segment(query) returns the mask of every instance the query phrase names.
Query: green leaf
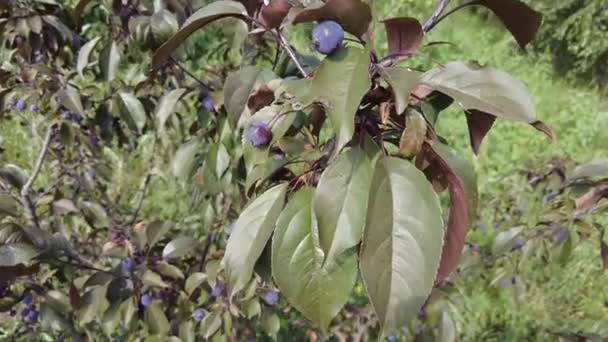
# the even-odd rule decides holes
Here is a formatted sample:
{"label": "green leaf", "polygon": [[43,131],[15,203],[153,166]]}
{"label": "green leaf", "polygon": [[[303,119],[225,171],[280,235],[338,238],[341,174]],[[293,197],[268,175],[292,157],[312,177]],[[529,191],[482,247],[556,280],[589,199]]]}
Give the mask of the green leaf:
{"label": "green leaf", "polygon": [[238,122],[245,109],[246,109],[249,96],[259,85],[264,84],[277,77],[270,71],[261,69],[254,66],[246,66],[239,70],[228,75],[224,84],[224,105],[229,118],[234,122]]}
{"label": "green leaf", "polygon": [[83,201],[80,206],[85,216],[91,223],[95,228],[102,228],[110,226],[110,219],[107,214],[104,208],[100,204],[95,202]]}
{"label": "green leaf", "polygon": [[261,325],[264,332],[265,332],[276,340],[280,327],[280,320],[276,313],[269,310],[264,310],[261,319]]}
{"label": "green leaf", "polygon": [[189,36],[196,31],[211,22],[222,18],[229,17],[246,18],[247,12],[244,6],[240,2],[221,0],[213,2],[206,6],[198,10],[187,19],[175,35],[165,42],[160,48],[155,51],[152,61],[152,67],[153,71],[160,69],[164,63]]}
{"label": "green leaf", "polygon": [[178,29],[179,25],[176,18],[174,14],[167,10],[163,9],[155,12],[150,18],[150,25],[152,33],[157,41],[162,42],[166,40],[176,33]]}
{"label": "green leaf", "polygon": [[182,271],[177,267],[166,262],[162,261],[157,265],[158,269],[158,272],[162,275],[167,276],[174,279],[184,279],[185,277]]}
{"label": "green leaf", "polygon": [[439,264],[443,239],[443,221],[438,197],[422,172],[409,162],[401,159],[390,157],[384,157],[378,160],[372,180],[365,230],[362,243],[360,261],[361,273],[371,301],[382,327],[382,335],[396,330],[413,319],[431,291]]}
{"label": "green leaf", "polygon": [[95,46],[100,39],[100,37],[95,37],[84,45],[80,49],[77,60],[77,71],[82,77],[84,69],[88,66],[89,62],[89,57]]}
{"label": "green leaf", "polygon": [[69,332],[73,328],[68,319],[59,313],[54,310],[51,306],[46,303],[42,303],[40,307],[40,318],[42,325],[45,329],[49,329],[54,331]]}
{"label": "green leaf", "polygon": [[287,184],[281,184],[270,189],[252,201],[241,214],[235,223],[230,237],[227,244],[223,262],[225,270],[225,277],[227,286],[231,296],[242,289],[248,283],[251,278],[255,263],[262,253],[264,248],[272,233],[277,219],[284,204]]}
{"label": "green leaf", "polygon": [[116,42],[111,39],[104,47],[100,53],[99,60],[101,70],[105,81],[109,83],[115,78],[117,70],[119,65],[120,59],[120,53],[119,48]]}
{"label": "green leaf", "polygon": [[182,322],[179,326],[179,338],[180,338],[182,342],[195,342],[194,323],[190,320]]}
{"label": "green leaf", "polygon": [[597,181],[605,179],[608,179],[608,158],[595,160],[578,166],[567,176],[570,181],[577,181],[584,180]]}
{"label": "green leaf", "polygon": [[300,100],[304,106],[317,102],[324,106],[337,138],[337,150],[341,149],[345,144],[351,140],[354,132],[354,118],[363,97],[370,87],[369,68],[369,54],[367,50],[351,47],[340,49],[322,61],[312,80],[306,80],[305,94],[300,94]]}
{"label": "green leaf", "polygon": [[504,72],[487,66],[481,66],[473,63],[459,62],[451,62],[440,68],[431,70],[422,76],[421,82],[435,90],[448,95],[458,102],[466,110],[477,110],[505,119],[530,123],[536,128],[548,134],[543,130],[547,127],[536,119],[534,103],[527,88],[523,83]]}
{"label": "green leaf", "polygon": [[203,338],[207,339],[214,335],[219,329],[222,323],[221,317],[219,313],[215,312],[210,312],[205,316],[201,322],[200,327],[200,331],[203,337]]}
{"label": "green leaf", "polygon": [[70,85],[67,85],[65,89],[59,91],[57,94],[59,104],[62,105],[72,112],[80,113],[80,114],[84,113],[84,110],[78,90]]}
{"label": "green leaf", "polygon": [[170,224],[164,223],[160,221],[154,221],[148,225],[146,229],[146,239],[150,249],[170,230],[172,226]]}
{"label": "green leaf", "polygon": [[200,147],[198,140],[190,140],[179,147],[175,154],[171,163],[171,170],[173,175],[180,180],[186,180],[187,177],[189,177],[192,171],[193,164],[196,153],[199,151]]}
{"label": "green leaf", "polygon": [[191,237],[187,236],[181,236],[174,239],[167,244],[164,248],[162,254],[164,259],[170,259],[179,258],[193,251],[196,247],[198,243],[196,240]]}
{"label": "green leaf", "polygon": [[175,111],[177,104],[182,96],[187,90],[183,88],[175,89],[170,92],[166,94],[160,99],[158,104],[156,108],[155,116],[157,120],[158,128],[159,130],[163,131],[165,124],[167,120]]}
{"label": "green leaf", "polygon": [[51,306],[53,309],[62,314],[67,314],[71,311],[71,307],[69,298],[63,293],[59,291],[55,290],[51,290],[46,293],[47,304]]}
{"label": "green leaf", "polygon": [[120,309],[123,303],[121,302],[116,302],[111,305],[104,313],[101,323],[103,331],[109,338],[112,334],[116,329],[120,321]]}
{"label": "green leaf", "polygon": [[318,324],[325,331],[332,320],[348,300],[357,277],[357,264],[356,251],[352,249],[343,253],[333,262],[324,263],[324,253],[319,240],[319,230],[313,211],[312,204],[314,189],[306,187],[299,190],[288,203],[278,219],[272,243],[272,272],[276,283],[289,302],[309,319]]}
{"label": "green leaf", "polygon": [[28,244],[22,243],[10,243],[8,244],[0,245],[0,267],[15,266],[19,264],[27,263],[32,259],[40,254],[38,250],[32,246]]}
{"label": "green leaf", "polygon": [[391,87],[395,100],[395,106],[397,114],[400,114],[404,112],[408,104],[410,95],[416,86],[420,77],[420,73],[403,67],[379,67],[378,71],[381,76]]}
{"label": "green leaf", "polygon": [[19,203],[12,197],[8,194],[0,193],[0,218],[7,216],[15,216],[15,217],[19,215],[19,209],[20,211]]}
{"label": "green leaf", "polygon": [[325,256],[325,263],[335,263],[337,258],[345,251],[356,246],[360,242],[363,230],[373,169],[369,159],[364,151],[359,148],[352,148],[340,154],[335,161],[328,166],[321,176],[314,195],[314,212],[318,220],[319,240]]}
{"label": "green leaf", "polygon": [[0,167],[0,178],[2,178],[9,182],[15,188],[20,191],[27,181],[28,177],[24,170],[17,166],[12,164],[7,164]]}
{"label": "green leaf", "polygon": [[187,280],[186,280],[184,289],[188,295],[191,295],[201,284],[207,280],[207,276],[205,273],[199,272],[195,272],[188,276]]}
{"label": "green leaf", "polygon": [[160,275],[150,270],[148,270],[143,274],[142,279],[142,281],[144,285],[154,287],[160,287],[165,288],[169,287],[169,285],[163,281]]}
{"label": "green leaf", "polygon": [[427,128],[427,124],[422,114],[413,108],[406,110],[406,116],[405,120],[406,124],[399,141],[399,155],[406,158],[410,158],[418,154],[422,150],[422,145],[426,139]]}
{"label": "green leaf", "polygon": [[441,317],[439,332],[439,338],[438,342],[453,342],[458,341],[455,325],[447,311],[443,311]]}
{"label": "green leaf", "polygon": [[494,242],[492,246],[492,254],[498,256],[512,249],[515,240],[523,230],[523,227],[519,226],[517,227],[513,227],[508,230],[498,233],[494,239]]}
{"label": "green leaf", "polygon": [[130,126],[134,129],[141,134],[146,122],[146,112],[143,105],[135,95],[131,93],[123,92],[119,92],[119,96],[121,100],[128,115],[125,117]]}
{"label": "green leaf", "polygon": [[79,307],[79,310],[75,313],[77,320],[79,324],[84,325],[92,321],[99,316],[99,314],[103,311],[108,307],[108,303],[105,298],[106,287],[96,286],[87,291],[82,297]]}
{"label": "green leaf", "polygon": [[168,320],[159,303],[153,303],[146,307],[145,312],[144,318],[150,334],[157,335],[167,335],[170,329],[170,325]]}
{"label": "green leaf", "polygon": [[214,174],[217,179],[221,179],[224,173],[228,168],[230,164],[230,156],[225,146],[221,143],[214,143],[210,145],[204,167]]}

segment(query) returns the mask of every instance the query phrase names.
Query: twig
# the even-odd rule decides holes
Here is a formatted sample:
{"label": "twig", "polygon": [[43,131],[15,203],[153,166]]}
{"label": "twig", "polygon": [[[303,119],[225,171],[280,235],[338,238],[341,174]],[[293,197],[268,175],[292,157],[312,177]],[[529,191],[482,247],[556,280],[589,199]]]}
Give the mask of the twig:
{"label": "twig", "polygon": [[308,78],[309,76],[308,74],[300,63],[294,51],[291,47],[289,43],[281,32],[275,29],[273,34],[281,46],[287,53],[294,63],[304,78]]}
{"label": "twig", "polygon": [[189,71],[174,58],[172,56],[170,57],[169,57],[171,62],[177,66],[180,70],[193,79],[202,86],[208,90],[212,90],[210,86],[206,84]]}
{"label": "twig", "polygon": [[440,0],[440,1],[431,16],[424,22],[423,27],[424,32],[427,32],[431,30],[435,25],[438,19],[441,15],[447,6],[449,4],[450,0]]}
{"label": "twig", "polygon": [[26,198],[30,189],[40,172],[46,155],[48,151],[50,141],[52,137],[53,130],[52,126],[49,126],[42,146],[33,171],[30,177],[25,184],[21,190],[21,196]]}
{"label": "twig", "polygon": [[[430,30],[446,18],[455,12],[466,7],[477,4],[477,0],[473,0],[466,2],[456,6],[444,14],[440,17],[436,19],[428,29],[429,30]],[[425,32],[427,32],[426,29]]]}

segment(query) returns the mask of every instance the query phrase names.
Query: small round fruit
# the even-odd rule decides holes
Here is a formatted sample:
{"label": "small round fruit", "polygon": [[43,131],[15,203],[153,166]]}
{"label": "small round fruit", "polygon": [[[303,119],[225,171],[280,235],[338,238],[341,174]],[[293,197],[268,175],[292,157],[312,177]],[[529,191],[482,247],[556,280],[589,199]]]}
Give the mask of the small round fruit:
{"label": "small round fruit", "polygon": [[254,122],[248,127],[246,134],[246,139],[255,147],[260,147],[268,144],[271,138],[271,131],[269,127],[266,123],[260,122]]}
{"label": "small round fruit", "polygon": [[317,51],[322,54],[328,55],[338,49],[342,42],[344,38],[344,31],[340,25],[334,21],[328,20],[322,22],[318,24],[313,28],[312,35],[314,44]]}
{"label": "small round fruit", "polygon": [[30,112],[34,113],[38,112],[39,108],[37,104],[33,104],[31,105],[30,106]]}
{"label": "small round fruit", "polygon": [[274,306],[278,304],[280,298],[279,293],[279,292],[271,290],[269,290],[265,293],[264,298],[264,300],[268,306]]}
{"label": "small round fruit", "polygon": [[196,322],[200,322],[204,317],[205,316],[205,312],[204,310],[199,308],[193,312],[192,317]]}
{"label": "small round fruit", "polygon": [[151,304],[152,300],[151,296],[147,294],[143,294],[145,295],[141,296],[140,301],[141,305],[145,307],[149,306]]}
{"label": "small round fruit", "polygon": [[15,108],[20,111],[24,111],[26,109],[27,105],[25,101],[21,99],[19,99],[15,104]]}

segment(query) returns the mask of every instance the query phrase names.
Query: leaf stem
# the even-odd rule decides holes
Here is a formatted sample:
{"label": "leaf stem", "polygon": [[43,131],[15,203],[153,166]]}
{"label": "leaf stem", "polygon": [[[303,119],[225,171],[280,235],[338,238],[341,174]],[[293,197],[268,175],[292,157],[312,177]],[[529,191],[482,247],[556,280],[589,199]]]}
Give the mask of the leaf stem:
{"label": "leaf stem", "polygon": [[170,61],[175,65],[183,72],[194,80],[207,90],[212,90],[210,86],[206,84],[188,70],[180,63],[174,58],[170,55]]}

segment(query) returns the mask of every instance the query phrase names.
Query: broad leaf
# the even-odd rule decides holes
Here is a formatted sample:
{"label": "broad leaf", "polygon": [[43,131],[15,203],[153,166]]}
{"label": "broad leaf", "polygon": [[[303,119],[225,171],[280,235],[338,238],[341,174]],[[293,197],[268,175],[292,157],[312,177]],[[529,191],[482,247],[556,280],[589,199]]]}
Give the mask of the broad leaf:
{"label": "broad leaf", "polygon": [[200,148],[198,140],[191,140],[191,141],[184,143],[176,152],[171,163],[171,170],[173,175],[180,180],[184,180],[191,175],[194,159],[196,154]]}
{"label": "broad leaf", "polygon": [[381,76],[391,87],[395,100],[395,105],[397,114],[400,114],[404,112],[408,104],[411,93],[416,86],[420,76],[420,73],[401,67],[379,67],[378,71]]}
{"label": "broad leaf", "polygon": [[569,181],[576,181],[585,180],[596,181],[606,179],[608,179],[608,158],[606,159],[599,159],[577,166],[568,176]]}
{"label": "broad leaf", "polygon": [[264,6],[261,12],[261,17],[268,28],[272,29],[277,28],[282,24],[283,20],[287,15],[292,6],[288,0],[271,0],[267,6]]}
{"label": "broad leaf", "polygon": [[169,224],[158,221],[152,221],[146,228],[146,239],[150,248],[152,248],[164,235],[166,233],[171,229],[171,225]]}
{"label": "broad leaf", "polygon": [[373,168],[371,163],[365,152],[359,148],[353,148],[340,154],[337,158],[322,174],[314,195],[314,212],[318,220],[319,238],[320,245],[325,255],[324,263],[335,263],[337,258],[344,252],[359,244],[365,222],[365,217],[369,190]]}
{"label": "broad leaf", "polygon": [[28,262],[39,254],[39,251],[31,245],[24,243],[10,243],[8,244],[0,245],[0,267],[15,266],[19,264],[23,264]]}
{"label": "broad leaf", "polygon": [[164,127],[167,120],[175,111],[177,103],[186,91],[186,89],[181,88],[179,89],[175,89],[164,95],[160,100],[156,108],[155,115],[157,123],[159,130],[164,130]]}
{"label": "broad leaf", "polygon": [[27,181],[28,177],[24,170],[17,166],[12,164],[7,164],[0,167],[0,178],[2,178],[12,185],[16,190],[20,191]]}
{"label": "broad leaf", "polygon": [[111,222],[109,217],[105,210],[99,203],[88,201],[82,201],[80,206],[86,218],[90,224],[96,228],[100,228],[109,227]]}
{"label": "broad leaf", "polygon": [[417,313],[431,291],[439,264],[443,237],[443,226],[441,210],[438,198],[422,172],[415,168],[410,162],[398,158],[385,157],[378,160],[372,181],[366,225],[361,248],[360,265],[362,275],[372,304],[382,326],[382,331],[384,335],[408,323]]}
{"label": "broad leaf", "polygon": [[489,8],[503,23],[515,38],[522,49],[533,40],[540,27],[542,19],[542,14],[534,10],[523,2],[518,0],[477,0],[471,2],[471,5],[480,5]]}
{"label": "broad leaf", "polygon": [[195,289],[197,289],[203,282],[207,280],[207,275],[201,272],[197,272],[190,274],[186,280],[184,288],[187,294],[191,295]]}
{"label": "broad leaf", "polygon": [[224,84],[224,105],[229,116],[229,118],[235,122],[238,122],[243,112],[247,107],[248,100],[251,93],[259,86],[266,83],[275,77],[273,73],[266,70],[260,69],[254,66],[248,66],[229,74]]}
{"label": "broad leaf", "polygon": [[484,138],[487,134],[493,125],[496,118],[495,116],[476,110],[470,110],[465,113],[469,132],[470,142],[471,146],[475,154],[478,154],[482,142]]}
{"label": "broad leaf", "polygon": [[291,199],[279,217],[272,244],[272,272],[276,283],[281,291],[293,306],[303,313],[306,317],[319,325],[325,331],[334,317],[347,302],[357,277],[357,264],[356,251],[352,249],[343,253],[333,262],[324,263],[325,256],[320,241],[319,228],[312,209],[313,188],[302,188]]}
{"label": "broad leaf", "polygon": [[451,62],[440,68],[432,70],[424,74],[421,79],[422,83],[455,99],[466,110],[476,110],[505,119],[529,123],[552,138],[550,132],[544,124],[536,119],[535,108],[534,104],[525,85],[505,72],[486,66],[481,66],[473,63],[457,62]]}
{"label": "broad leaf", "polygon": [[[341,49],[324,59],[315,74],[313,79],[290,82],[286,83],[288,91],[293,91],[294,95],[298,96],[304,107],[316,101],[325,107],[334,131],[337,136],[337,151],[352,139],[354,131],[354,119],[356,112],[363,97],[370,87],[369,68],[369,53],[365,50],[353,47],[341,48]],[[294,86],[298,86],[298,90],[294,91]]]}
{"label": "broad leaf", "polygon": [[221,327],[222,321],[220,314],[214,311],[209,313],[205,316],[201,322],[200,327],[200,331],[204,339],[208,339],[216,333]]}
{"label": "broad leaf", "polygon": [[104,47],[100,53],[99,60],[101,70],[105,81],[110,82],[115,78],[119,64],[120,60],[120,53],[118,45],[115,41],[111,40]]}
{"label": "broad leaf", "polygon": [[9,195],[4,193],[0,193],[0,219],[4,216],[16,216],[19,214],[19,210],[20,210],[19,204],[14,198]]}
{"label": "broad leaf", "polygon": [[371,8],[364,2],[360,0],[330,0],[324,3],[320,2],[316,3],[305,8],[294,8],[290,14],[293,19],[294,24],[306,22],[329,20],[335,20],[348,32],[360,37],[368,31],[372,18]]}
{"label": "broad leaf", "polygon": [[425,144],[423,154],[430,166],[424,171],[433,183],[437,182],[442,183],[441,186],[449,188],[450,200],[450,206],[440,265],[437,276],[436,282],[440,282],[446,279],[457,266],[463,249],[468,228],[476,212],[477,198],[477,189],[475,172],[470,164],[449,147],[435,141],[432,145]]}
{"label": "broad leaf", "polygon": [[84,110],[78,90],[70,85],[67,85],[65,89],[62,90],[57,93],[58,103],[66,108],[72,112],[83,114]]}
{"label": "broad leaf", "polygon": [[404,18],[394,18],[383,21],[387,35],[388,51],[390,57],[407,56],[413,55],[421,44],[424,33],[422,26],[418,20],[414,18],[402,17]]}
{"label": "broad leaf", "polygon": [[191,237],[187,236],[182,236],[174,239],[165,246],[162,253],[164,259],[169,259],[178,258],[183,256],[189,253],[195,249],[197,245],[197,241]]}
{"label": "broad leaf", "polygon": [[126,92],[119,92],[119,96],[122,101],[124,108],[127,112],[125,117],[132,128],[136,130],[139,133],[141,133],[146,123],[146,113],[142,103],[139,100],[134,94]]}
{"label": "broad leaf", "polygon": [[144,318],[150,334],[154,334],[165,335],[169,332],[170,328],[170,324],[160,304],[156,303],[153,303],[145,308],[145,316]]}
{"label": "broad leaf", "polygon": [[272,233],[277,219],[283,207],[287,188],[287,184],[281,184],[270,189],[255,199],[251,203],[241,214],[235,223],[227,245],[223,261],[225,270],[225,277],[228,290],[231,296],[242,289],[250,281],[255,263],[262,253],[264,248]]}
{"label": "broad leaf", "polygon": [[83,72],[89,63],[89,59],[90,55],[98,41],[100,40],[100,37],[97,37],[83,45],[79,52],[77,62],[77,70],[80,75],[83,76]]}
{"label": "broad leaf", "polygon": [[400,138],[399,145],[399,155],[409,158],[419,153],[426,138],[427,128],[427,124],[425,118],[416,109],[408,109],[406,113],[406,126]]}
{"label": "broad leaf", "polygon": [[247,13],[245,8],[241,3],[234,1],[221,0],[213,2],[197,11],[187,19],[175,35],[174,35],[155,51],[152,61],[152,70],[155,71],[159,70],[163,64],[188,37],[197,30],[203,27],[209,23],[218,19],[229,17],[236,17],[245,20]]}

